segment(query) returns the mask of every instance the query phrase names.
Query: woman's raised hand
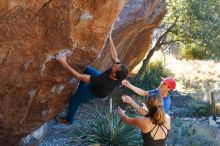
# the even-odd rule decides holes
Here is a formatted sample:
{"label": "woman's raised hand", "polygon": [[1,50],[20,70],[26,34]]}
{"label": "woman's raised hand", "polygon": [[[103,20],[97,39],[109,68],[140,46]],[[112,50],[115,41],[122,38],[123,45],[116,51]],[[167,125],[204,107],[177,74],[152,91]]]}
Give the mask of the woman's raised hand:
{"label": "woman's raised hand", "polygon": [[130,96],[126,95],[123,95],[122,98],[123,102],[128,103],[126,104],[130,104],[134,101],[133,100]]}
{"label": "woman's raised hand", "polygon": [[125,79],[125,80],[122,81],[122,85],[128,88],[131,86],[130,82],[129,81]]}

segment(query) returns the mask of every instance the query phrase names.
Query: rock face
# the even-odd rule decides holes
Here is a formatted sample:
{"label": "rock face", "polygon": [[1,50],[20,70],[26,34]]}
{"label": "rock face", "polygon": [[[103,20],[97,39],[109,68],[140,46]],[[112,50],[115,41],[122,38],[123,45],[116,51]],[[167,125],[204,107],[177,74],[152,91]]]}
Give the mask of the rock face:
{"label": "rock face", "polygon": [[93,61],[99,69],[103,70],[110,65],[108,49],[108,45],[105,46],[111,26],[115,23],[115,30],[113,34],[113,38],[120,58],[122,62],[127,63],[131,69],[144,57],[149,48],[153,31],[159,24],[163,17],[165,12],[165,4],[164,0],[156,0],[152,1],[146,0],[47,0],[6,0],[0,0],[0,92],[0,145],[15,145],[20,139],[38,128],[44,123],[58,114],[68,101],[68,97],[76,88],[78,81],[71,76],[54,58],[54,54],[59,51],[66,48],[72,51],[72,55],[67,58],[71,66],[81,72],[87,64]]}
{"label": "rock face", "polygon": [[75,88],[78,83],[71,76],[57,61],[53,59],[53,55],[58,51],[65,48],[69,48],[73,52],[72,56],[68,57],[68,62],[79,71],[82,71],[85,65],[96,58],[106,42],[110,28],[123,7],[125,0],[119,0],[104,1],[94,0],[89,1],[81,0],[40,0],[36,1],[30,0],[0,0],[0,71],[1,73],[0,80],[0,145],[3,146],[16,143],[22,137],[39,127],[44,123],[55,116],[64,106],[67,103],[69,95]]}
{"label": "rock face", "polygon": [[[165,14],[166,9],[165,8],[165,0],[130,0],[128,4],[123,9],[114,26],[113,40],[117,50],[119,57],[121,61],[129,66],[130,72],[136,65],[142,61],[151,46],[152,36],[154,31],[159,25]],[[94,65],[102,70],[103,70],[111,65],[111,61],[108,53],[108,45],[104,48],[101,53],[101,57],[95,61]]]}

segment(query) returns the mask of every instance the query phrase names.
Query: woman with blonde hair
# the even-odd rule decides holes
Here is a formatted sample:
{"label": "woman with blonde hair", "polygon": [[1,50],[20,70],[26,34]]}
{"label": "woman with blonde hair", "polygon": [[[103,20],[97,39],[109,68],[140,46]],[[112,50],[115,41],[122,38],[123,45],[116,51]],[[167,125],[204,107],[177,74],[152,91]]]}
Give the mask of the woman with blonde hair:
{"label": "woman with blonde hair", "polygon": [[131,105],[142,115],[144,115],[142,117],[130,118],[126,116],[125,111],[124,111],[119,107],[118,106],[117,112],[122,120],[127,124],[130,125],[140,128],[144,144],[142,145],[145,146],[165,146],[166,144],[166,139],[168,135],[170,127],[170,117],[169,115],[165,113],[163,106],[163,100],[161,96],[159,95],[149,96],[148,100],[147,101],[147,109],[145,109],[141,107],[136,103],[134,101],[130,96],[124,95],[123,97],[122,95],[122,100],[126,103],[127,103]]}

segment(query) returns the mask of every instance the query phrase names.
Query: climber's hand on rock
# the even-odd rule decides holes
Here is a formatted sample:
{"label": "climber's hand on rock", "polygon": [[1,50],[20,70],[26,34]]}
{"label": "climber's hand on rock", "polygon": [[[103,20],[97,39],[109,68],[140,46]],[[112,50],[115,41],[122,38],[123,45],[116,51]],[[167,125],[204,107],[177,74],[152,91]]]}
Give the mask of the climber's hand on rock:
{"label": "climber's hand on rock", "polygon": [[66,56],[62,54],[58,54],[56,57],[57,60],[62,64],[67,64],[66,60]]}

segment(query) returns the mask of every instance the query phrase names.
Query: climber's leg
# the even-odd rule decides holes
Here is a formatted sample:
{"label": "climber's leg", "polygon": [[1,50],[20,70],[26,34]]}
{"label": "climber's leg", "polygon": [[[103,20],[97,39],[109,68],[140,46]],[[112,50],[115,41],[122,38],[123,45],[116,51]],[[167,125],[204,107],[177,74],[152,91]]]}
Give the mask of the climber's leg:
{"label": "climber's leg", "polygon": [[[86,74],[94,76],[97,76],[101,73],[98,71],[94,68],[90,66],[87,66],[83,73],[84,74]],[[86,83],[81,81],[80,82],[78,88],[79,91]]]}
{"label": "climber's leg", "polygon": [[91,100],[97,98],[91,93],[90,89],[90,85],[88,84],[85,85],[78,91],[73,95],[71,97],[69,105],[67,117],[67,121],[70,123],[73,123],[75,116],[76,113],[79,107],[82,103],[85,103]]}
{"label": "climber's leg", "polygon": [[[85,103],[95,98],[96,98],[90,91],[90,85],[85,83],[85,82],[80,81],[78,88],[74,95],[71,96],[70,99],[68,110],[68,112],[67,117],[57,117],[56,120],[61,123],[72,123],[74,120],[75,115],[78,109],[81,104],[81,103]],[[89,66],[88,65],[83,73],[86,74],[96,76],[100,74],[97,70]]]}

